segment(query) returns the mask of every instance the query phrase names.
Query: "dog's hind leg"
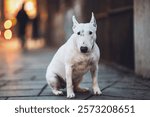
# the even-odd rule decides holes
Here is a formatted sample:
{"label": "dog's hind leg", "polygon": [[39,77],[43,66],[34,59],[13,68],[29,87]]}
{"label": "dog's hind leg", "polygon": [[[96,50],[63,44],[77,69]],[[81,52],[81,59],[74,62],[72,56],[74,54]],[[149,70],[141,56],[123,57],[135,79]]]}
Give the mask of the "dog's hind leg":
{"label": "dog's hind leg", "polygon": [[55,76],[52,76],[48,79],[47,80],[48,84],[50,87],[53,93],[53,94],[58,95],[63,95],[63,93],[64,92],[60,91],[61,86],[60,85],[59,79]]}
{"label": "dog's hind leg", "polygon": [[83,78],[82,76],[81,78],[79,78],[73,81],[74,85],[74,91],[80,93],[85,93],[89,92],[89,88],[81,88],[79,85]]}

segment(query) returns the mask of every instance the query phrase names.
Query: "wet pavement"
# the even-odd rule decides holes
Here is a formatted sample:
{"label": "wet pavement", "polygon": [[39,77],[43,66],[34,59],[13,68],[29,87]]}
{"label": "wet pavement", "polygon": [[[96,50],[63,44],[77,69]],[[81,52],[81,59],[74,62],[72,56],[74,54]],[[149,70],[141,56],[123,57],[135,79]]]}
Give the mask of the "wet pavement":
{"label": "wet pavement", "polygon": [[[51,91],[49,87],[47,85],[45,77],[46,68],[53,56],[56,51],[57,50],[46,48],[39,49],[33,50],[31,50],[27,52],[23,52],[20,50],[16,48],[12,49],[11,44],[8,46],[2,47],[4,46],[0,45],[0,99],[3,100],[66,100],[66,89],[63,90],[65,95],[63,96],[54,96]],[[101,62],[99,66],[99,84],[103,94],[100,96],[96,96],[92,95],[90,74],[88,73],[86,74],[81,86],[85,87],[89,87],[91,91],[89,93],[85,94],[76,94],[76,98],[74,99],[81,100],[106,100],[106,99],[110,100],[127,99],[127,100],[134,99],[150,99],[150,80],[141,78],[142,77],[137,76],[130,72],[123,70],[122,70],[117,67],[111,65],[105,64]]]}

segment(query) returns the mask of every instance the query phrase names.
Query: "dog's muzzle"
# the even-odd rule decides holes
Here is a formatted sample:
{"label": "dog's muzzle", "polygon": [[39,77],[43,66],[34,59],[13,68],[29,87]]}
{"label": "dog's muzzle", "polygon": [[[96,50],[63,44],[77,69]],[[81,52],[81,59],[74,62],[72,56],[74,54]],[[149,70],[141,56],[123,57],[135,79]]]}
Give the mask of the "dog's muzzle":
{"label": "dog's muzzle", "polygon": [[84,47],[82,46],[81,45],[80,50],[82,53],[87,53],[88,49],[88,47]]}

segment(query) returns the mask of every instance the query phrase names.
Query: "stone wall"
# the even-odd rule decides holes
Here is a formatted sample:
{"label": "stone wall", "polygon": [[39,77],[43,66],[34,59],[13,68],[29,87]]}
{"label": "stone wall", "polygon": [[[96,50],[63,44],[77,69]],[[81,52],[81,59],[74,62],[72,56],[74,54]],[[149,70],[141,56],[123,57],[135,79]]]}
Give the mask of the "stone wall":
{"label": "stone wall", "polygon": [[145,77],[150,77],[150,0],[134,0],[134,34],[135,40],[134,38],[135,52],[135,69],[136,73]]}

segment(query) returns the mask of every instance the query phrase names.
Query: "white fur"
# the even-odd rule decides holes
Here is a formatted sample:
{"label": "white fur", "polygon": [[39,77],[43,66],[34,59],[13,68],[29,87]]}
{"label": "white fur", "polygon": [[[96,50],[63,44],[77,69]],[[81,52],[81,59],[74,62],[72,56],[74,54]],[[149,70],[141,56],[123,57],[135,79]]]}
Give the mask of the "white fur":
{"label": "white fur", "polygon": [[[85,88],[83,89],[79,87],[79,83],[80,83],[82,79],[84,74],[89,71],[91,72],[92,77],[92,81],[93,93],[97,95],[101,94],[100,88],[99,88],[97,79],[98,77],[98,63],[100,55],[99,49],[95,41],[96,41],[96,31],[97,27],[95,19],[93,14],[92,12],[92,17],[90,23],[78,23],[74,15],[73,18],[73,32],[74,32],[67,42],[58,49],[47,69],[46,76],[47,81],[52,90],[52,92],[56,95],[61,95],[64,93],[63,92],[59,90],[62,89],[66,82],[67,94],[67,98],[74,98],[75,96],[75,91],[80,92],[85,92],[89,90]],[[82,53],[80,49],[82,45],[84,47],[86,46],[88,49],[86,53]],[[89,31],[93,32],[91,33],[93,34],[89,34]],[[80,32],[80,35],[77,33]]]}

